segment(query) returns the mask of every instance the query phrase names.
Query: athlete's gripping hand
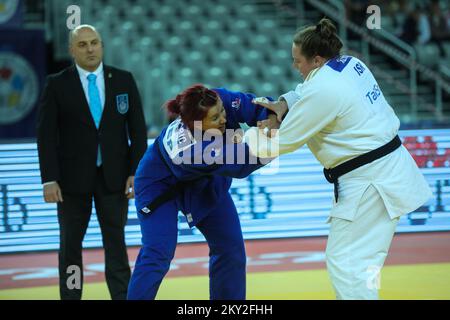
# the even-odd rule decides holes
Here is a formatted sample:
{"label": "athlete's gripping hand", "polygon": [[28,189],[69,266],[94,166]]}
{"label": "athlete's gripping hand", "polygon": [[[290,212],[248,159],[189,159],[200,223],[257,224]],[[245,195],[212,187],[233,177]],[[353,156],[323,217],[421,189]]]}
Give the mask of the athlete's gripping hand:
{"label": "athlete's gripping hand", "polygon": [[266,135],[270,138],[274,136],[275,136],[277,128],[278,130],[279,128],[281,123],[277,120],[277,116],[274,114],[270,114],[266,120],[262,120],[257,122],[257,125],[259,129],[263,130],[264,134]]}
{"label": "athlete's gripping hand", "polygon": [[285,100],[274,101],[270,101],[266,98],[264,97],[260,97],[252,100],[252,102],[268,109],[274,112],[277,116],[277,120],[281,123],[284,116],[287,112],[288,110],[288,106]]}

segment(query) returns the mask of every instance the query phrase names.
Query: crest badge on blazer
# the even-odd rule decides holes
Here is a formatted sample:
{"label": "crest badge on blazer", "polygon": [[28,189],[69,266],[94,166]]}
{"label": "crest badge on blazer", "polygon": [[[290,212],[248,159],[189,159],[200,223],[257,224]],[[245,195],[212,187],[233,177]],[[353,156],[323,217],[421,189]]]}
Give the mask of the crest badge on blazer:
{"label": "crest badge on blazer", "polygon": [[116,96],[116,104],[117,110],[120,114],[124,114],[128,112],[129,106],[128,94],[121,94]]}

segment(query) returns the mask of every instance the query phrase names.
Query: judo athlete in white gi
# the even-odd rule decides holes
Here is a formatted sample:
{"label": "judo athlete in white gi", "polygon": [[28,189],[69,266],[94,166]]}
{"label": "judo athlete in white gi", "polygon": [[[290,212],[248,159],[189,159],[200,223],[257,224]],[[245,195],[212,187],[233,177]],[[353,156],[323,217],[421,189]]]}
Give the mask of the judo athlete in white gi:
{"label": "judo athlete in white gi", "polygon": [[[167,103],[167,109],[177,117],[160,135],[148,149],[140,162],[136,172],[135,181],[136,206],[142,234],[142,244],[129,285],[128,299],[154,299],[173,258],[177,242],[178,228],[178,212],[183,211],[190,227],[196,226],[205,237],[210,249],[210,299],[245,299],[246,289],[246,257],[241,228],[237,212],[229,191],[233,177],[244,178],[265,164],[250,160],[248,146],[243,143],[226,142],[225,129],[239,129],[242,122],[255,127],[259,121],[268,118],[268,109],[252,104],[253,95],[229,91],[222,88],[211,90],[199,85],[189,88],[172,100]],[[211,128],[216,132],[210,139],[204,139],[202,131],[206,134]],[[194,121],[199,121],[201,128],[195,127]],[[189,298],[189,288],[186,288],[186,297]],[[214,159],[205,159],[210,153]],[[196,136],[200,131],[200,139]]]}
{"label": "judo athlete in white gi", "polygon": [[256,102],[285,117],[276,133],[270,139],[255,127],[247,131],[244,138],[253,154],[262,157],[288,153],[296,150],[306,144],[325,169],[327,180],[335,184],[335,194],[329,219],[330,229],[326,251],[327,268],[338,299],[378,299],[378,287],[376,279],[384,263],[400,216],[414,211],[432,197],[431,190],[410,154],[402,145],[397,135],[400,123],[392,108],[387,102],[372,73],[364,63],[355,57],[339,55],[342,44],[336,34],[336,29],[330,20],[322,19],[318,24],[299,31],[294,37],[292,50],[294,67],[300,71],[305,81],[294,90],[281,96],[278,102],[270,103]]}

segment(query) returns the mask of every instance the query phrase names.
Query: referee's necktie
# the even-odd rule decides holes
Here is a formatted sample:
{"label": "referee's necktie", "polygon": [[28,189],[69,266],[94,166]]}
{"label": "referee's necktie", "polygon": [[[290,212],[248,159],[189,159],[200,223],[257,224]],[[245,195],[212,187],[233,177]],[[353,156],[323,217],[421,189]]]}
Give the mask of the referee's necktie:
{"label": "referee's necktie", "polygon": [[[97,129],[99,128],[99,126],[102,114],[102,109],[99,91],[96,84],[96,80],[97,76],[91,73],[87,76],[88,82],[89,107],[94,121]],[[97,162],[97,166],[101,166],[102,162],[100,147],[100,143],[98,146]]]}

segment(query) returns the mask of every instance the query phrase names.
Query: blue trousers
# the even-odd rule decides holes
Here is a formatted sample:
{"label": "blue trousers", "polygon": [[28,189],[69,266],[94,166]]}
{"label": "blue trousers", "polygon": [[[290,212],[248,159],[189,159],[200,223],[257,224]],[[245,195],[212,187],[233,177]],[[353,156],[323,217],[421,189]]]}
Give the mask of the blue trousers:
{"label": "blue trousers", "polygon": [[[217,208],[201,221],[196,226],[206,238],[210,251],[209,269],[210,283],[210,300],[229,300],[233,299],[244,300],[246,292],[246,256],[240,223],[236,208],[230,195],[226,194],[217,205]],[[128,300],[149,300],[155,298],[162,280],[168,271],[175,252],[178,230],[177,225],[178,209],[175,201],[168,201],[149,215],[138,214],[142,233],[142,247],[137,258],[128,289]],[[188,293],[185,298],[189,299]],[[187,287],[186,292],[190,292]]]}

